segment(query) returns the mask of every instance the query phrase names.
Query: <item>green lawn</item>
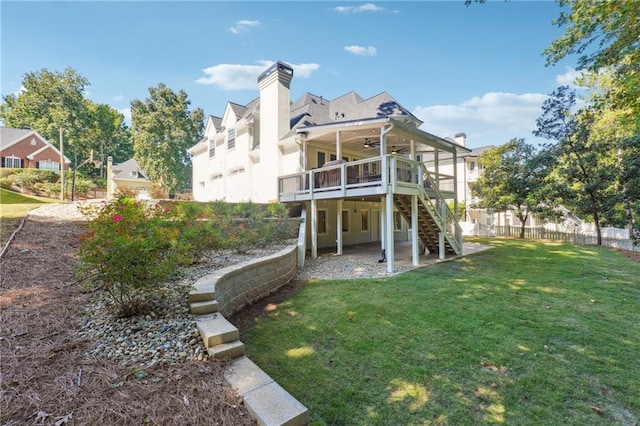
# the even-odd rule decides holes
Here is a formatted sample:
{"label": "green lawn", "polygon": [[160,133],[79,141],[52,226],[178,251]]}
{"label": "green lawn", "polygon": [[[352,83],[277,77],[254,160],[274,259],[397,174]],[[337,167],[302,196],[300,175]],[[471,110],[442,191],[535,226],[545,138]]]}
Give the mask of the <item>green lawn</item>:
{"label": "green lawn", "polygon": [[496,245],[495,249],[385,279],[307,282],[294,297],[263,318],[243,336],[248,356],[307,407],[313,424],[344,425],[501,424],[577,425],[636,424],[640,419],[640,265],[610,250],[596,247],[502,239],[475,240]]}
{"label": "green lawn", "polygon": [[29,210],[39,207],[44,203],[53,203],[61,201],[43,197],[28,196],[12,191],[0,188],[0,244],[3,246],[17,227],[21,219],[27,216]]}

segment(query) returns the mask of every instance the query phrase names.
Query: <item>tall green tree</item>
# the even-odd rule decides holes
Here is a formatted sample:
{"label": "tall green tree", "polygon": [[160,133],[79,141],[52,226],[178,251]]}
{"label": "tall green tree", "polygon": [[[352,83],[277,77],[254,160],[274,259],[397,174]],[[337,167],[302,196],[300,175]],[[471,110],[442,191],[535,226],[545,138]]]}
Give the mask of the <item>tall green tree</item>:
{"label": "tall green tree", "polygon": [[635,115],[631,107],[622,107],[610,96],[616,89],[615,76],[610,72],[590,72],[584,74],[578,81],[581,86],[590,89],[590,108],[594,110],[595,119],[592,131],[595,138],[606,141],[615,150],[610,155],[615,155],[617,167],[617,187],[623,198],[623,203],[615,208],[607,218],[614,226],[625,227],[629,230],[630,235],[634,235],[634,230],[640,229],[640,223],[636,224],[640,216],[640,116]]}
{"label": "tall green tree", "polygon": [[95,104],[87,100],[87,105],[91,115],[91,122],[85,134],[85,136],[90,143],[94,153],[94,158],[100,161],[99,172],[99,176],[103,179],[106,160],[107,156],[112,156],[115,163],[124,162],[133,156],[133,146],[131,140],[131,134],[127,125],[123,114],[106,104]]}
{"label": "tall green tree", "polygon": [[204,124],[204,113],[202,109],[189,110],[190,102],[187,98],[187,94],[182,90],[176,93],[161,82],[157,87],[149,87],[149,97],[143,101],[137,100],[131,101],[132,119],[132,135],[134,150],[134,156],[141,167],[152,181],[156,182],[167,188],[170,193],[182,188],[188,187],[191,179],[191,159],[186,150],[197,143],[202,137]]}
{"label": "tall green tree", "polygon": [[24,73],[22,84],[25,89],[22,93],[3,96],[3,102],[0,108],[0,117],[7,127],[21,128],[27,126],[39,133],[51,143],[59,148],[59,129],[64,128],[65,141],[72,145],[81,145],[84,130],[90,121],[90,115],[85,100],[85,94],[86,88],[89,84],[88,80],[72,68],[68,68],[61,72],[50,71],[45,68],[39,71]]}
{"label": "tall green tree", "polygon": [[555,159],[554,170],[550,177],[555,187],[555,193],[580,215],[588,215],[593,221],[596,228],[598,246],[602,243],[601,228],[607,221],[607,216],[622,200],[621,195],[617,188],[618,167],[616,161],[616,147],[612,140],[600,137],[593,131],[596,115],[593,110],[586,108],[575,113],[575,93],[566,86],[561,86],[553,92],[543,104],[543,113],[537,120],[537,128],[534,135],[554,141],[546,148]]}
{"label": "tall green tree", "polygon": [[525,143],[524,139],[513,139],[508,143],[488,150],[482,153],[479,160],[483,167],[483,173],[471,188],[473,195],[481,199],[477,207],[490,209],[501,212],[512,210],[521,223],[519,238],[524,238],[526,222],[531,214],[545,212],[551,208],[542,195],[545,177],[548,172],[548,157],[542,153],[538,152],[533,146]]}
{"label": "tall green tree", "polygon": [[544,52],[549,66],[572,54],[579,54],[579,68],[599,71],[604,68],[612,70],[615,76],[615,82],[612,99],[619,105],[632,108],[636,114],[640,114],[640,74],[639,70],[640,58],[640,2],[631,0],[556,0],[563,9],[553,23],[560,27],[565,27],[565,33],[554,41]]}

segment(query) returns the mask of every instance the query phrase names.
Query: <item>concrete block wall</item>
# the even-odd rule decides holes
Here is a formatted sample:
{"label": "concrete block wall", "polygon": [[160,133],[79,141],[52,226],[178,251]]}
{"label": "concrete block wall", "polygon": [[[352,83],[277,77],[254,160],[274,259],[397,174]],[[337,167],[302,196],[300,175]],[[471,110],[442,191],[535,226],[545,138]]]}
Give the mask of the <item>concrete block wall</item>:
{"label": "concrete block wall", "polygon": [[274,292],[282,286],[288,283],[295,277],[297,270],[297,246],[290,246],[272,255],[222,269],[209,278],[215,278],[215,298],[219,305],[219,310],[221,314],[227,317],[262,298]]}

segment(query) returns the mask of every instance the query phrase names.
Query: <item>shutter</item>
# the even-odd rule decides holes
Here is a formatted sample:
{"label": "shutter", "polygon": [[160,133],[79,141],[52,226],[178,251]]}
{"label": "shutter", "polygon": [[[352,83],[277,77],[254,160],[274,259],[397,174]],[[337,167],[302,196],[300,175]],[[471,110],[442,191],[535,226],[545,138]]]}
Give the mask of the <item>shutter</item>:
{"label": "shutter", "polygon": [[40,163],[38,160],[36,163],[36,169],[39,169],[40,167]]}
{"label": "shutter", "polygon": [[6,157],[0,157],[1,158],[1,162],[0,166],[2,167],[6,167],[6,165],[5,161]]}
{"label": "shutter", "polygon": [[20,168],[24,168],[24,159],[20,159]]}

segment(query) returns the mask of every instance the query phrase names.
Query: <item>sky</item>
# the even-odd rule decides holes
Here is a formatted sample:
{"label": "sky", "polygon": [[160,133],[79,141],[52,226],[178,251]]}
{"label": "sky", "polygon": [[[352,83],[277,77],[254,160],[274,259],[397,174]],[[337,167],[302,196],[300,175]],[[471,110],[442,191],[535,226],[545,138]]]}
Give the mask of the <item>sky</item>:
{"label": "sky", "polygon": [[206,115],[222,116],[228,100],[243,105],[258,97],[257,76],[277,59],[292,65],[295,70],[290,92],[293,101],[307,92],[332,100],[353,90],[365,99],[385,91],[424,122],[420,129],[445,138],[464,131],[468,148],[503,144],[516,137],[536,145],[543,141],[531,135],[545,97],[560,85],[571,83],[575,77],[576,58],[568,58],[552,66],[545,66],[544,49],[565,31],[551,23],[562,11],[554,1],[493,1],[465,6],[464,0],[432,1],[385,1],[365,2],[343,1],[194,1],[190,2],[164,1],[4,1],[0,2],[1,95],[21,92],[24,73],[46,69],[60,72],[70,67],[89,80],[86,97],[97,103],[109,104],[130,119],[130,104],[133,99],[145,100],[151,88],[162,82],[174,91],[185,90],[193,108],[202,108]]}

